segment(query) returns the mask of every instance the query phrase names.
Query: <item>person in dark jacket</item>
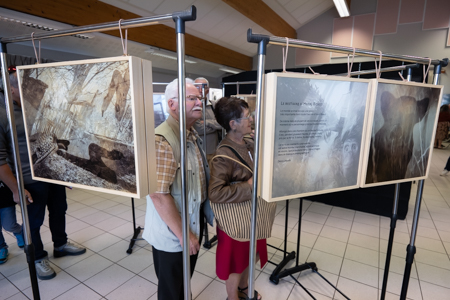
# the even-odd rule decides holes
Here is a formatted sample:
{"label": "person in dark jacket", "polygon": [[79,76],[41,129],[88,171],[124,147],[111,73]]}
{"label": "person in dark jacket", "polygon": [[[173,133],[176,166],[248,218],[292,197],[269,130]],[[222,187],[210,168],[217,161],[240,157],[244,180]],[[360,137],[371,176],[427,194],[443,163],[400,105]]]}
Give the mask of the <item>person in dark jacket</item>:
{"label": "person in dark jacket", "polygon": [[441,108],[439,115],[436,134],[435,143],[435,148],[443,149],[442,142],[446,137],[448,133],[450,121],[450,110],[448,105],[443,105]]}
{"label": "person in dark jacket", "polygon": [[449,174],[450,170],[450,156],[447,161],[446,165],[444,169],[440,175],[441,176],[447,176]]}

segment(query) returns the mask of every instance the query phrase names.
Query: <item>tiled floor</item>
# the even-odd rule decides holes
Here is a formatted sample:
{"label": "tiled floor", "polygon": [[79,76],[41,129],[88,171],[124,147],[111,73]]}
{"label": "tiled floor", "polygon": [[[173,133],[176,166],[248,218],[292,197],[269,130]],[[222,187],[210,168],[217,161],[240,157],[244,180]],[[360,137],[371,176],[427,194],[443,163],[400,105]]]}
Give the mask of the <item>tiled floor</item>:
{"label": "tiled floor", "polygon": [[[87,254],[75,257],[49,258],[58,275],[53,280],[39,282],[41,298],[46,299],[156,299],[157,281],[152,263],[151,247],[144,241],[138,241],[131,256],[126,253],[132,231],[130,198],[72,189],[68,194],[67,231],[71,240],[88,248]],[[300,257],[300,261],[314,261],[323,275],[353,300],[366,300],[379,299],[383,276],[390,220],[387,218],[326,205],[304,201]],[[416,242],[417,250],[409,284],[408,299],[439,300],[450,299],[450,176],[443,177],[439,175],[449,155],[450,150],[435,150],[433,156],[429,180],[425,181],[424,194]],[[0,299],[29,299],[32,295],[25,254],[17,247],[13,235],[3,232],[10,247],[9,261],[0,266]],[[386,299],[399,299],[405,265],[406,246],[409,242],[417,185],[414,184],[407,219],[397,223]],[[208,251],[202,249],[192,284],[193,298],[199,300],[226,299],[224,282],[215,276],[215,247]],[[261,271],[257,264],[256,287],[265,299],[312,299],[290,278],[283,279],[277,286],[268,281],[274,266],[269,264]],[[295,277],[319,300],[345,299],[316,275],[307,270]],[[288,251],[295,251],[297,231],[299,200],[292,200],[290,206],[288,229]],[[272,238],[268,239],[271,245],[283,247],[285,205],[279,202]],[[143,227],[146,204],[144,199],[135,199],[137,223]],[[47,220],[41,231],[46,250],[53,250]],[[280,251],[269,248],[270,257],[273,262],[279,262],[283,256]]]}

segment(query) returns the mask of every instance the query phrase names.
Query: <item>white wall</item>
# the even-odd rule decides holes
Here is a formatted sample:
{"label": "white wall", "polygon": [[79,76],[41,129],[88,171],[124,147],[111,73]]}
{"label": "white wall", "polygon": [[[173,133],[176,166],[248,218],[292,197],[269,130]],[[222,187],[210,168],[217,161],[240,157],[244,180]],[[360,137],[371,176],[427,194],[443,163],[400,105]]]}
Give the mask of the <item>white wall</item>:
{"label": "white wall", "polygon": [[[422,23],[415,23],[411,24],[399,25],[396,34],[378,35],[374,37],[373,49],[396,54],[403,54],[441,59],[450,57],[450,47],[446,47],[448,29],[442,29],[422,31]],[[320,16],[299,28],[296,33],[299,39],[315,42],[326,43],[331,43],[332,39],[333,19],[339,17],[335,8],[332,8]],[[266,69],[277,69],[282,68],[281,47],[273,45],[267,48],[266,65]],[[352,0],[351,5],[351,9],[352,15],[356,15],[376,12],[376,0]],[[440,84],[444,85],[444,93],[450,93],[450,76],[446,73],[441,75]],[[295,56],[291,48],[288,59],[287,68],[295,68]],[[347,58],[332,58],[329,63],[347,63]],[[373,61],[369,58],[362,58],[354,61]],[[253,68],[257,69],[257,61],[255,57]]]}

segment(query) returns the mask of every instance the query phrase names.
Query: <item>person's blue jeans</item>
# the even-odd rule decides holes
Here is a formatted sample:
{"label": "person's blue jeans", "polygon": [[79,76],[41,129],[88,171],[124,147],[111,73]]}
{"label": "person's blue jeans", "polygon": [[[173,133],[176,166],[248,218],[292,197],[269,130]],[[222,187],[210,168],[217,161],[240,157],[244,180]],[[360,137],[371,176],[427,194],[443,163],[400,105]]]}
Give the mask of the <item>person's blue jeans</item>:
{"label": "person's blue jeans", "polygon": [[65,230],[66,223],[65,218],[67,207],[65,188],[66,187],[42,182],[38,182],[24,186],[30,193],[33,199],[33,202],[27,206],[31,238],[35,248],[35,260],[40,260],[49,254],[44,249],[40,234],[40,228],[43,223],[47,205],[49,212],[49,225],[52,236],[54,247],[59,247],[67,243],[67,236]]}
{"label": "person's blue jeans", "polygon": [[[6,231],[11,232],[15,235],[21,234],[22,232],[22,226],[17,223],[15,207],[15,206],[16,205],[4,208],[0,208],[0,217],[1,225]],[[0,249],[6,247],[7,245],[6,243],[0,227]]]}

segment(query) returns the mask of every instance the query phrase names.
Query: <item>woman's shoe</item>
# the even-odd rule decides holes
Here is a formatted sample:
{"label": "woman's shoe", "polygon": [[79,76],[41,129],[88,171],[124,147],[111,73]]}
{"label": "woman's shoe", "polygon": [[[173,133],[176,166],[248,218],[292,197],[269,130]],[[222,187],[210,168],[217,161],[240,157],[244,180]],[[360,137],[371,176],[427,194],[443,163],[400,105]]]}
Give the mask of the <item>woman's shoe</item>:
{"label": "woman's shoe", "polygon": [[[248,299],[248,295],[247,292],[245,292],[248,288],[249,287],[242,288],[242,289],[238,287],[238,291],[244,294],[246,298],[247,299]],[[255,290],[254,289],[255,296],[254,298],[258,299],[256,300],[261,300],[262,298],[262,296]]]}
{"label": "woman's shoe", "polygon": [[[243,292],[240,291],[238,287],[238,296],[239,300],[245,300],[249,299],[247,298],[247,294]],[[225,300],[228,300],[228,296],[227,299]]]}
{"label": "woman's shoe", "polygon": [[450,172],[448,170],[444,169],[442,173],[441,172],[440,176],[445,176]]}

